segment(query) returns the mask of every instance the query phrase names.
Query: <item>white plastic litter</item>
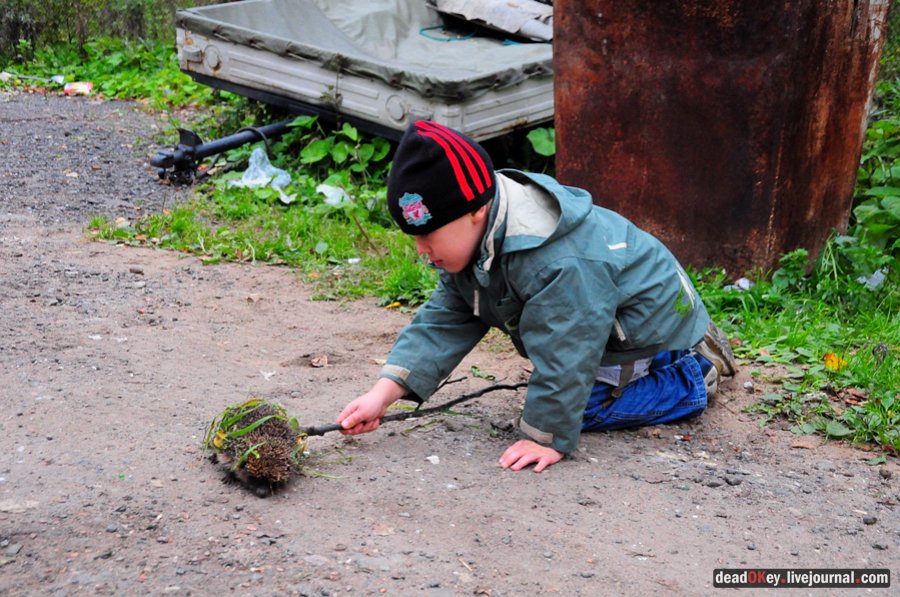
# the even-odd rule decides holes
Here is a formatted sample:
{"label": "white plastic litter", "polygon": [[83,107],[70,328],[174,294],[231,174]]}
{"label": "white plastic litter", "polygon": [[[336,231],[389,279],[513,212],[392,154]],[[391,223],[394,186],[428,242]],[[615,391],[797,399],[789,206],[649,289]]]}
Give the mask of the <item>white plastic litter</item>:
{"label": "white plastic litter", "polygon": [[289,173],[276,167],[272,166],[263,148],[257,147],[251,153],[248,167],[239,180],[232,180],[227,183],[229,187],[259,188],[270,187],[278,191],[281,203],[290,204],[295,200],[295,196],[285,194],[283,188],[290,184],[291,180]]}
{"label": "white plastic litter", "polygon": [[753,287],[753,283],[748,279],[743,277],[738,279],[737,279],[733,285],[727,285],[723,288],[729,291],[733,290],[739,292],[743,292],[748,290]]}
{"label": "white plastic litter", "polygon": [[857,282],[863,283],[871,290],[877,290],[882,286],[886,278],[886,270],[883,268],[876,271],[870,276],[861,276],[857,278]]}
{"label": "white plastic litter", "polygon": [[48,78],[36,76],[24,75],[13,72],[4,71],[0,71],[0,82],[6,82],[14,77],[20,79],[34,80],[44,82],[51,82],[59,85],[63,85],[65,81],[64,75],[55,75]]}
{"label": "white plastic litter", "polygon": [[325,203],[333,207],[339,207],[346,204],[352,203],[351,199],[344,189],[323,183],[316,186],[316,191],[325,195]]}

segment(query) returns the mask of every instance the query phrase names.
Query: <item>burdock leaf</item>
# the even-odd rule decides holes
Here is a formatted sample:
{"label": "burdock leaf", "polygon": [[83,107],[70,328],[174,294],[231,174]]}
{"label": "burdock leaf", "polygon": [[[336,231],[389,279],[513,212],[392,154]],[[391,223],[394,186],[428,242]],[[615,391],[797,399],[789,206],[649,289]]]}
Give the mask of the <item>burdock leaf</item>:
{"label": "burdock leaf", "polygon": [[838,421],[831,420],[826,425],[825,430],[826,436],[838,438],[845,437],[852,434],[854,431]]}

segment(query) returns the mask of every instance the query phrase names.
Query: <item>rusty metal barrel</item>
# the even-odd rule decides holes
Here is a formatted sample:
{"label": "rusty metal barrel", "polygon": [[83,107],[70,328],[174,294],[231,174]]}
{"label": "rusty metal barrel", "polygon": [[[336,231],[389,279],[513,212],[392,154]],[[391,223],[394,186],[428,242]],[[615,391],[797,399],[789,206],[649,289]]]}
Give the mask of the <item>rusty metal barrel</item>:
{"label": "rusty metal barrel", "polygon": [[802,247],[816,254],[833,231],[847,228],[864,131],[886,25],[889,0],[796,0],[789,2],[722,0],[685,0],[677,2],[647,2],[643,0],[555,0],[554,93],[557,143],[556,172],[562,182],[590,190],[596,203],[619,212],[661,239],[682,262],[696,267],[719,266],[735,278],[752,268],[772,268],[783,253]]}

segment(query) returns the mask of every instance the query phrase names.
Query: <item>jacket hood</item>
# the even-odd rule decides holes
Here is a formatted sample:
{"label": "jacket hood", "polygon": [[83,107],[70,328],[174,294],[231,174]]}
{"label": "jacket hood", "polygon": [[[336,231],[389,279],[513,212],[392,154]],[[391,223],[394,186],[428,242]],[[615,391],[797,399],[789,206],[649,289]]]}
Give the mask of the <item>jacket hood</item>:
{"label": "jacket hood", "polygon": [[549,176],[512,170],[498,170],[497,175],[498,191],[494,201],[479,256],[474,267],[476,277],[482,285],[486,285],[489,271],[496,257],[513,252],[532,249],[553,241],[567,234],[586,218],[593,206],[591,195],[582,189],[562,185]]}

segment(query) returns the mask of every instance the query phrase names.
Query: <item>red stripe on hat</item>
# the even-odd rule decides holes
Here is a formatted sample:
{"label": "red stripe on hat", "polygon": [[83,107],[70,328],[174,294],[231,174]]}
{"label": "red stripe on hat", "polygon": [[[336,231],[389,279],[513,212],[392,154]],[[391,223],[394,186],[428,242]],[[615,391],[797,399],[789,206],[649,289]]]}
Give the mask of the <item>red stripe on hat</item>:
{"label": "red stripe on hat", "polygon": [[[440,134],[453,144],[465,161],[470,175],[474,182],[479,193],[483,192],[485,188],[491,188],[491,178],[483,159],[467,140],[455,131],[432,121],[419,121],[418,125],[429,130]],[[478,176],[473,165],[468,156],[471,156],[474,160],[481,172],[481,177]]]}
{"label": "red stripe on hat", "polygon": [[430,133],[438,135],[452,146],[463,160],[465,164],[469,179],[475,183],[475,187],[479,193],[484,193],[484,184],[481,179],[475,171],[475,166],[467,154],[466,149],[469,145],[456,137],[451,130],[434,122],[426,121],[420,121],[418,124],[420,128],[426,129]]}
{"label": "red stripe on hat", "polygon": [[455,175],[460,189],[467,201],[471,201],[475,195],[468,183],[458,159],[448,142],[435,133],[420,130],[416,132],[422,136],[433,139],[438,145],[442,147]]}

